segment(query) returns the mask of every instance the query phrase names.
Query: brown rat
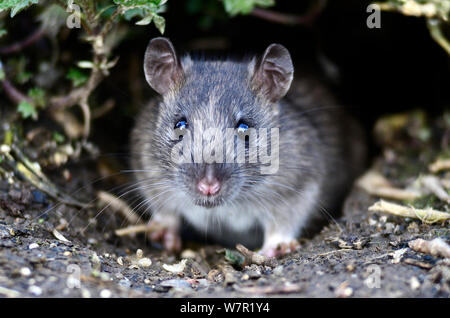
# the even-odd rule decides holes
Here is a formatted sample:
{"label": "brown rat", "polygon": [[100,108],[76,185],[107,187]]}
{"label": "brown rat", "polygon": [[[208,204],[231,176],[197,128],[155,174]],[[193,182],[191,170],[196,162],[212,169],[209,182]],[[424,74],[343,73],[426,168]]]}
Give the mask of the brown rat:
{"label": "brown rat", "polygon": [[293,81],[294,69],[288,49],[278,44],[271,44],[262,56],[240,60],[217,60],[186,55],[179,59],[169,39],[156,38],[150,41],[145,54],[144,69],[147,82],[161,97],[152,101],[141,113],[132,134],[132,164],[143,201],[153,215],[152,221],[165,225],[165,230],[153,235],[153,239],[162,239],[168,250],[180,250],[181,242],[178,234],[181,217],[195,228],[220,242],[231,244],[242,243],[257,247],[261,240],[252,229],[259,229],[263,234],[262,253],[273,256],[281,251],[288,252],[290,243],[297,238],[308,223],[322,217],[338,207],[354,178],[360,173],[364,163],[364,146],[360,128],[341,108],[321,84],[309,77]]}

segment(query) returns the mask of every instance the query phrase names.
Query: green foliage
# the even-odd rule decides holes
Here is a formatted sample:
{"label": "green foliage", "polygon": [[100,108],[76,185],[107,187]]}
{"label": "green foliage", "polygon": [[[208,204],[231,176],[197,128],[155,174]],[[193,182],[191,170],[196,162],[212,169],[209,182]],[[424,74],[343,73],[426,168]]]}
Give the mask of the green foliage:
{"label": "green foliage", "polygon": [[21,101],[18,106],[17,111],[21,114],[22,118],[26,119],[31,117],[32,119],[36,120],[38,117],[37,111],[35,106],[32,104],[26,101]]}
{"label": "green foliage", "polygon": [[266,7],[274,6],[275,2],[274,0],[223,0],[224,6],[226,11],[230,16],[234,16],[239,14],[243,14],[244,15],[248,14],[252,11],[255,6]]}
{"label": "green foliage", "polygon": [[66,76],[67,79],[71,80],[74,87],[78,87],[84,84],[88,79],[88,75],[76,68],[70,68],[70,69],[67,75]]}
{"label": "green foliage", "polygon": [[57,132],[54,132],[53,135],[53,140],[56,142],[61,144],[62,143],[66,140],[65,139],[64,135],[61,134]]}
{"label": "green foliage", "polygon": [[27,7],[33,4],[37,4],[39,0],[2,0],[0,3],[0,12],[11,9],[10,16],[14,17],[18,12]]}
{"label": "green foliage", "polygon": [[44,108],[46,104],[45,96],[45,92],[42,89],[38,88],[33,88],[28,91],[28,96],[32,99],[34,103],[37,107]]}
{"label": "green foliage", "polygon": [[158,14],[165,11],[165,4],[168,0],[113,0],[115,4],[119,5],[119,7],[123,15],[126,20],[130,20],[136,17],[141,19],[135,23],[138,25],[148,25],[153,21],[158,30],[163,34],[165,29],[165,19]]}

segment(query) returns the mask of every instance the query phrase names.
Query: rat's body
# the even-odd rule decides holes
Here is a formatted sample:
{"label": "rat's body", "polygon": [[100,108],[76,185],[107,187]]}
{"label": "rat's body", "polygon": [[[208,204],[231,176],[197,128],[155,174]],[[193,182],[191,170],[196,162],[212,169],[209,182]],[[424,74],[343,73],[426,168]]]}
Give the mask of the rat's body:
{"label": "rat's body", "polygon": [[[147,49],[144,69],[149,84],[163,96],[160,100],[154,100],[141,114],[132,135],[132,162],[143,197],[154,215],[154,221],[165,225],[168,230],[162,233],[167,249],[177,249],[181,245],[176,236],[181,216],[197,229],[222,242],[257,245],[259,239],[253,230],[260,227],[264,236],[262,250],[266,255],[274,255],[278,245],[286,245],[295,240],[309,221],[325,216],[338,206],[354,178],[362,169],[364,153],[359,127],[344,114],[324,88],[312,80],[292,81],[293,69],[289,54],[282,45],[270,45],[262,58],[242,61],[216,61],[186,57],[179,61],[169,40],[159,38],[151,41]],[[270,151],[278,150],[279,166],[269,173],[261,173],[261,163],[196,162],[193,154],[186,163],[174,163],[170,151],[180,140],[174,138],[173,129],[178,126],[192,133],[212,127],[224,132],[228,128],[238,128],[242,131],[252,128],[279,128],[279,140],[268,138]],[[236,137],[237,143],[245,141]]]}

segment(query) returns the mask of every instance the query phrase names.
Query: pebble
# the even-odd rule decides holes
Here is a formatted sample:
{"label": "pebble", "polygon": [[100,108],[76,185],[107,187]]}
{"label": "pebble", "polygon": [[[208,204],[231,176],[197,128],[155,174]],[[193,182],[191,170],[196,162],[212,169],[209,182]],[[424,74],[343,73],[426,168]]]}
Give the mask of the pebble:
{"label": "pebble", "polygon": [[42,293],[42,289],[40,287],[33,285],[34,286],[30,286],[28,289],[29,292],[36,296],[40,296]]}
{"label": "pebble", "polygon": [[161,286],[165,287],[169,287],[179,289],[184,289],[188,288],[191,289],[191,284],[185,280],[183,279],[170,279],[172,280],[167,280],[160,283]]}
{"label": "pebble", "polygon": [[82,288],[81,293],[82,298],[91,298],[91,294],[89,290],[87,289],[83,289]]}
{"label": "pebble", "polygon": [[137,259],[138,258],[142,258],[143,257],[143,253],[142,249],[138,249],[136,252]]}
{"label": "pebble", "polygon": [[32,243],[27,247],[31,250],[32,249],[39,248],[39,245],[36,243]]}
{"label": "pebble", "polygon": [[31,271],[30,269],[26,267],[22,267],[20,270],[20,274],[23,276],[27,277],[31,275]]}
{"label": "pebble", "polygon": [[148,267],[152,265],[152,263],[151,259],[147,258],[141,258],[140,260],[139,258],[138,265],[141,267]]}
{"label": "pebble", "polygon": [[120,286],[127,287],[125,288],[130,288],[131,286],[131,282],[129,280],[125,278],[126,279],[122,279],[118,282]]}
{"label": "pebble", "polygon": [[413,276],[412,278],[411,276],[410,282],[410,286],[412,290],[416,290],[421,286],[420,282],[417,277]]}
{"label": "pebble", "polygon": [[123,258],[122,257],[118,257],[117,259],[117,263],[122,266],[123,266],[124,262],[123,264]]}
{"label": "pebble", "polygon": [[171,265],[165,264],[162,265],[163,268],[167,271],[177,274],[183,272],[186,266],[187,259],[184,259],[179,262],[179,263]]}
{"label": "pebble", "polygon": [[353,288],[349,287],[347,282],[344,282],[338,286],[335,292],[336,297],[345,298],[352,296],[353,292]]}
{"label": "pebble", "polygon": [[273,274],[279,276],[281,276],[283,273],[283,266],[281,265],[278,266],[273,269]]}
{"label": "pebble", "polygon": [[107,289],[103,289],[100,293],[100,297],[103,298],[110,298],[112,295],[111,291]]}

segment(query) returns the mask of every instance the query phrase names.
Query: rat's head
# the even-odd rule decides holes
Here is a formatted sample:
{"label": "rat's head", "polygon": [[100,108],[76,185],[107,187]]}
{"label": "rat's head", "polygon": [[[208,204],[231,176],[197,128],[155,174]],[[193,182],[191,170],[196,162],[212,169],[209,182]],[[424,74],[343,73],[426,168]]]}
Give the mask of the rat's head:
{"label": "rat's head", "polygon": [[[146,78],[151,87],[162,96],[158,109],[156,123],[152,123],[155,130],[151,141],[154,154],[160,169],[168,172],[181,195],[192,200],[195,204],[207,207],[213,207],[239,199],[239,195],[248,196],[255,187],[264,180],[259,160],[249,160],[252,154],[249,150],[250,135],[262,128],[269,130],[278,127],[279,100],[288,92],[293,76],[293,66],[288,50],[279,44],[271,44],[261,57],[242,61],[220,60],[210,60],[203,58],[193,58],[188,55],[179,59],[170,41],[164,38],[156,38],[150,41],[145,54],[144,69]],[[178,154],[182,146],[183,160],[174,160],[173,154]],[[268,148],[275,149],[273,144]],[[272,140],[269,134],[269,144]]]}

